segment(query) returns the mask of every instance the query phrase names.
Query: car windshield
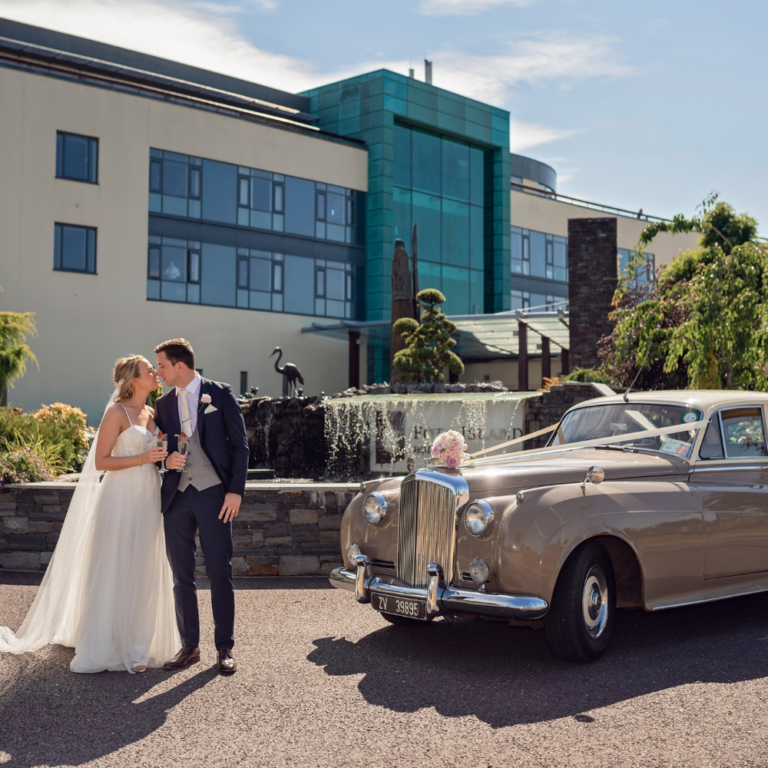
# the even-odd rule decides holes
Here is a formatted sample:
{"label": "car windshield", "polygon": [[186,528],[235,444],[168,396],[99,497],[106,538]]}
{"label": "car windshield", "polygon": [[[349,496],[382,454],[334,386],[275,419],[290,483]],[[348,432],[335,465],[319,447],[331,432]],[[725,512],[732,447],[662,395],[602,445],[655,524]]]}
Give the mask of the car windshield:
{"label": "car windshield", "polygon": [[[615,436],[623,440],[616,445],[650,449],[689,458],[696,431],[685,426],[701,419],[702,412],[698,409],[682,405],[631,402],[626,403],[598,405],[580,408],[567,413],[548,444],[557,446]],[[674,426],[681,425],[681,431],[654,437],[643,437],[642,432]],[[637,433],[636,439],[626,440],[627,435]]]}

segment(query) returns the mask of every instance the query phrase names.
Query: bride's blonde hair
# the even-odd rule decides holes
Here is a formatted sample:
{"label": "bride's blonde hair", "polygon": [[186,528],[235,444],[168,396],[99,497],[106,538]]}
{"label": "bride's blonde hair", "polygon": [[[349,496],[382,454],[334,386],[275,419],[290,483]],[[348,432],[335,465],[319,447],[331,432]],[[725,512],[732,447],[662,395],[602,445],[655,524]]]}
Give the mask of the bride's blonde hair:
{"label": "bride's blonde hair", "polygon": [[144,356],[136,355],[131,355],[117,360],[113,372],[113,384],[120,387],[120,391],[118,395],[118,400],[130,399],[134,393],[132,385],[133,379],[139,376],[138,365],[142,361],[150,365]]}

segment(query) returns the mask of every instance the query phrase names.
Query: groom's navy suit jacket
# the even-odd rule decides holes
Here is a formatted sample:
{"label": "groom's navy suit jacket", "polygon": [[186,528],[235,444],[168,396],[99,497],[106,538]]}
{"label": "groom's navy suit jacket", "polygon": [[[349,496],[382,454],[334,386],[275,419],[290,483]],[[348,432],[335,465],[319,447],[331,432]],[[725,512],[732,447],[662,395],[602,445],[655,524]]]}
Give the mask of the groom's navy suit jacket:
{"label": "groom's navy suit jacket", "polygon": [[[245,487],[249,457],[249,449],[242,411],[230,385],[201,378],[200,398],[207,393],[211,398],[211,405],[217,410],[205,413],[209,405],[198,402],[197,428],[202,448],[228,493],[243,495]],[[175,387],[156,401],[154,421],[168,439],[168,455],[177,450],[178,438],[181,428],[176,392]],[[167,511],[177,491],[181,475],[177,472],[169,471],[164,474],[161,493],[161,506],[163,515]]]}

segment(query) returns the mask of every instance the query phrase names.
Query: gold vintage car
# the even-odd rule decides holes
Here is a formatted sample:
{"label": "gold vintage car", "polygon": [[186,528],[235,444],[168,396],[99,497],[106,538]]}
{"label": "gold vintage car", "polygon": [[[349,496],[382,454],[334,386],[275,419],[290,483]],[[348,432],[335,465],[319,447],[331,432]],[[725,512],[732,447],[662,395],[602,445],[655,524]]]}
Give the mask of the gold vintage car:
{"label": "gold vintage car", "polygon": [[359,603],[368,603],[391,623],[412,627],[442,614],[505,621],[515,626],[543,626],[554,655],[572,661],[593,661],[602,654],[610,641],[616,608],[658,610],[768,590],[768,456],[765,427],[768,394],[727,391],[669,391],[597,398],[572,407],[553,429],[546,448],[469,461],[456,470],[430,467],[399,477],[364,483],[344,514],[340,538],[345,564],[330,575],[333,586],[354,592]]}

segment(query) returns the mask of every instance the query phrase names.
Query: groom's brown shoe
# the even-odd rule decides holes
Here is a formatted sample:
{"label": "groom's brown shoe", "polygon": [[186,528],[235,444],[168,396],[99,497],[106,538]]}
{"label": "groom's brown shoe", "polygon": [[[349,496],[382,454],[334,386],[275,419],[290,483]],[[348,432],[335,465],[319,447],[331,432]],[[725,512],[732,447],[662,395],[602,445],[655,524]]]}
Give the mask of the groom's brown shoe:
{"label": "groom's brown shoe", "polygon": [[164,664],[164,670],[178,670],[200,661],[200,656],[199,647],[183,646],[177,655]]}
{"label": "groom's brown shoe", "polygon": [[226,648],[220,648],[218,651],[218,670],[221,675],[230,675],[236,672],[237,668],[237,664],[232,656],[231,650]]}

